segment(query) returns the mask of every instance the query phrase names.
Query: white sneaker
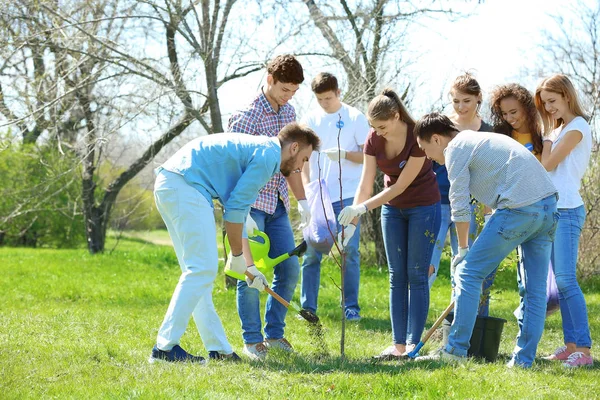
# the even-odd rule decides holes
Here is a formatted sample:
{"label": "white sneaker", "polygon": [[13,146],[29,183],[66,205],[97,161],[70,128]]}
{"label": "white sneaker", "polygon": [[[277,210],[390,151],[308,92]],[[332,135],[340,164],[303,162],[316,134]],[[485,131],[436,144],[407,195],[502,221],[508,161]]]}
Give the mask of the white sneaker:
{"label": "white sneaker", "polygon": [[286,352],[293,352],[293,348],[291,344],[284,338],[280,338],[282,339],[274,339],[272,340],[268,339],[264,341],[265,346],[269,349],[278,349],[282,350]]}
{"label": "white sneaker", "polygon": [[418,361],[436,361],[452,363],[461,364],[465,363],[467,361],[467,357],[463,356],[459,356],[454,354],[449,353],[443,349],[441,349],[429,355],[417,357],[415,360]]}
{"label": "white sneaker", "polygon": [[245,344],[243,350],[243,354],[247,355],[251,360],[258,361],[263,361],[266,357],[268,350],[264,343],[260,342],[255,344]]}

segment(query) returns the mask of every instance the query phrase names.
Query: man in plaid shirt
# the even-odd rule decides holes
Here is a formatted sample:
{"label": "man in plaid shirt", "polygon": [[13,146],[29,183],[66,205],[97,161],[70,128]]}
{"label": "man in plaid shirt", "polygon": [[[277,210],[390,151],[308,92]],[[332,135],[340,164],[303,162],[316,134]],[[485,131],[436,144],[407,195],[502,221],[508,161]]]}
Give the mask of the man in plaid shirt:
{"label": "man in plaid shirt", "polygon": [[[294,108],[288,102],[295,94],[304,79],[302,67],[293,55],[281,55],[274,58],[267,66],[268,73],[266,84],[247,108],[236,112],[230,118],[227,131],[274,137],[287,124],[295,121],[296,115]],[[270,256],[279,255],[290,251],[295,247],[293,230],[288,215],[290,207],[288,184],[297,199],[303,224],[310,222],[310,214],[303,187],[300,173],[292,173],[287,179],[281,174],[277,174],[264,186],[252,207],[247,223],[266,233],[270,239]],[[268,295],[265,314],[265,341],[261,332],[259,292],[248,288],[246,282],[241,280],[237,287],[237,299],[238,311],[242,325],[244,348],[243,352],[252,359],[261,360],[265,358],[268,348],[277,348],[292,352],[292,346],[284,337],[285,317],[288,309]],[[292,298],[299,276],[300,267],[297,257],[291,257],[275,267],[272,288],[275,292],[288,301]],[[248,266],[254,263],[251,259],[247,259]],[[245,248],[244,254],[250,254],[249,249]]]}

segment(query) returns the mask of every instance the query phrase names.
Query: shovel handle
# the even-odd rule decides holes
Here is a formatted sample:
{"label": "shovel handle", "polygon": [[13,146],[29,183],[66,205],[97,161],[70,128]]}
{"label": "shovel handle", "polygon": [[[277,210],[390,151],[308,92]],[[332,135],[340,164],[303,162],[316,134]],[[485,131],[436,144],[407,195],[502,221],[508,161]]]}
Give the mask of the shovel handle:
{"label": "shovel handle", "polygon": [[450,304],[444,311],[429,330],[426,334],[422,341],[424,343],[426,342],[439,326],[446,317],[452,310],[453,309],[455,304],[453,300]]}
{"label": "shovel handle", "polygon": [[[265,291],[278,301],[287,308],[289,308],[289,302],[288,302],[279,295],[272,290],[268,285],[265,285]],[[245,275],[252,280],[256,279],[255,278],[254,275],[247,271],[246,270]]]}

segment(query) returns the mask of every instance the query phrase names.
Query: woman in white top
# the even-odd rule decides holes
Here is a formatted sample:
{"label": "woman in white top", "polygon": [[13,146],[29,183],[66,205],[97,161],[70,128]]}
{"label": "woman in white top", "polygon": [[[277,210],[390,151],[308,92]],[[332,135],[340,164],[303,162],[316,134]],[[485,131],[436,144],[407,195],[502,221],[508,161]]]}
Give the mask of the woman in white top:
{"label": "woman in white top", "polygon": [[560,216],[553,245],[552,260],[559,296],[565,346],[560,347],[547,359],[563,361],[563,365],[570,367],[588,366],[594,364],[589,350],[592,344],[585,300],[576,278],[576,271],[579,240],[586,216],[583,200],[579,193],[581,180],[589,163],[592,145],[591,131],[573,85],[566,75],[557,74],[543,80],[537,88],[535,96],[536,106],[542,118],[545,132],[542,155],[542,162],[559,193],[558,208]]}

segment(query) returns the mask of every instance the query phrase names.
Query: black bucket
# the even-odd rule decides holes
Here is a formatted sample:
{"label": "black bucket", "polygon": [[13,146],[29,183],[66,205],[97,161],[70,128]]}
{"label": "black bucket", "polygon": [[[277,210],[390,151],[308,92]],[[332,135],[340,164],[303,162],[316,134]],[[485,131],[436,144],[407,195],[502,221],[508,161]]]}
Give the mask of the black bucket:
{"label": "black bucket", "polygon": [[[468,350],[468,356],[483,358],[489,362],[493,362],[497,357],[503,329],[504,325],[507,321],[500,318],[477,316],[470,341],[470,346]],[[450,313],[443,322],[443,345],[445,346],[448,342],[448,338],[454,314]]]}

